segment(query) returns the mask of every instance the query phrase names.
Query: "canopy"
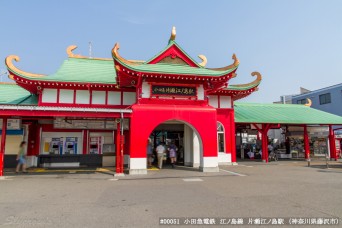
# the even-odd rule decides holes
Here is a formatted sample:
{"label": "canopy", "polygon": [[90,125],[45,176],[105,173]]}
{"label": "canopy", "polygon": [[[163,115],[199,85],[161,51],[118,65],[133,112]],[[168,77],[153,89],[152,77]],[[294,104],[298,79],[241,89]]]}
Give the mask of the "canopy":
{"label": "canopy", "polygon": [[245,103],[234,103],[235,115],[235,123],[263,123],[286,124],[325,124],[342,125],[342,117],[318,110],[304,105],[294,104],[267,104]]}

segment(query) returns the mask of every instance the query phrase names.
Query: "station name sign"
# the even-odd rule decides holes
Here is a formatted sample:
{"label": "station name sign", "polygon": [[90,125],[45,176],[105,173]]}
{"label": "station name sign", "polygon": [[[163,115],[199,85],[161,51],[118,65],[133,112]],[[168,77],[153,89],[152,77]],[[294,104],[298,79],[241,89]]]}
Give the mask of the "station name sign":
{"label": "station name sign", "polygon": [[197,89],[196,87],[186,86],[176,86],[158,85],[152,85],[151,92],[151,94],[156,96],[160,95],[179,96],[196,96],[197,94]]}

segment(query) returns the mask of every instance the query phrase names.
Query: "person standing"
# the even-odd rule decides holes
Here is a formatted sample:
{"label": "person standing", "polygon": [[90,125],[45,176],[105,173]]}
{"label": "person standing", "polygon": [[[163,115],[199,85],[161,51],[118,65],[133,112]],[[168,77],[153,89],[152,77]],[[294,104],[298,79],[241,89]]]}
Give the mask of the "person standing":
{"label": "person standing", "polygon": [[163,142],[159,144],[156,149],[158,161],[158,165],[159,169],[162,169],[164,154],[166,150]]}
{"label": "person standing", "polygon": [[18,152],[16,160],[18,161],[18,163],[16,169],[16,173],[18,173],[20,169],[20,166],[22,166],[22,171],[25,173],[27,173],[26,168],[26,159],[25,152],[26,142],[24,141],[22,141],[20,145],[20,148]]}
{"label": "person standing", "polygon": [[152,148],[152,144],[150,139],[149,138],[147,148],[147,153],[148,167],[149,169],[152,165],[153,153]]}

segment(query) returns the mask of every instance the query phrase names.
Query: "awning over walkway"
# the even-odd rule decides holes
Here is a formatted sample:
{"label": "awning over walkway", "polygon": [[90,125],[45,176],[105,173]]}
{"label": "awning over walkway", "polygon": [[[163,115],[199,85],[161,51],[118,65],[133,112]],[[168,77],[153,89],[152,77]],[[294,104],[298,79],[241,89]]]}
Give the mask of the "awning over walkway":
{"label": "awning over walkway", "polygon": [[234,103],[235,115],[235,123],[263,123],[286,124],[327,124],[342,125],[342,117],[318,110],[304,105],[290,104],[266,104],[244,103]]}

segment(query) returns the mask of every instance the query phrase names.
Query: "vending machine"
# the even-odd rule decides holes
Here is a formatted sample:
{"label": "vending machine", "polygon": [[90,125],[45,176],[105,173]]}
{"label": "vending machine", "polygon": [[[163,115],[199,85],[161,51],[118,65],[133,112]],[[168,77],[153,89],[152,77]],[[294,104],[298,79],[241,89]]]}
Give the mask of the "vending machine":
{"label": "vending machine", "polygon": [[90,137],[89,142],[89,154],[102,154],[102,145],[103,141],[102,138],[104,137],[100,136],[95,136],[97,137]]}
{"label": "vending machine", "polygon": [[63,146],[62,147],[63,143],[63,140],[60,138],[52,138],[50,143],[49,150],[49,154],[57,155],[62,154]]}
{"label": "vending machine", "polygon": [[64,152],[64,154],[68,155],[73,154],[77,154],[77,139],[79,138],[75,137],[66,137],[65,147]]}

